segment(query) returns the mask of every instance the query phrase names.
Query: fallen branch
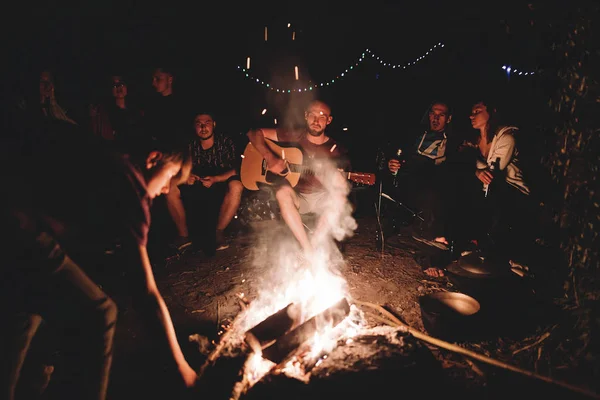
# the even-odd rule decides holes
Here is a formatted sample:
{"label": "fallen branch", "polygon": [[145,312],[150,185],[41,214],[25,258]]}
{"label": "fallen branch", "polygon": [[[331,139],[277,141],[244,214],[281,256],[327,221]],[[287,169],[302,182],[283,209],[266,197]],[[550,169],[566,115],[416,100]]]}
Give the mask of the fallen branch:
{"label": "fallen branch", "polygon": [[512,353],[513,356],[521,352],[530,348],[534,347],[543,341],[550,336],[550,332],[546,332],[535,342],[520,349],[516,350]]}
{"label": "fallen branch", "polygon": [[467,358],[465,360],[467,363],[476,374],[482,377],[486,376],[485,375],[485,374],[474,362]]}
{"label": "fallen branch", "polygon": [[405,329],[416,338],[453,352],[458,353],[494,366],[522,374],[526,376],[538,379],[547,383],[553,384],[567,389],[593,398],[600,399],[600,395],[579,387],[541,375],[535,373],[531,371],[525,370],[479,354],[459,346],[427,335],[407,325],[400,320],[393,314],[382,307],[376,304],[354,300],[355,304],[372,308],[378,311],[395,324],[391,326],[400,327]]}

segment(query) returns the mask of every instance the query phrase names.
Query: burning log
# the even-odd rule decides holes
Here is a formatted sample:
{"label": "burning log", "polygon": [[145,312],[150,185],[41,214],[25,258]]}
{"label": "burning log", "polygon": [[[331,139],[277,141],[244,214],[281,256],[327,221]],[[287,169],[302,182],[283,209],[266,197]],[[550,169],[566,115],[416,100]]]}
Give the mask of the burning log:
{"label": "burning log", "polygon": [[300,306],[290,302],[289,305],[270,316],[245,333],[245,341],[256,353],[269,345],[295,327],[299,324],[300,312]]}
{"label": "burning log", "polygon": [[263,350],[263,358],[270,360],[276,364],[280,364],[287,359],[304,343],[313,337],[316,332],[321,328],[327,325],[334,327],[346,318],[349,314],[350,310],[350,306],[346,299],[342,298],[341,300],[321,313],[313,317],[299,326],[287,333],[269,346]]}

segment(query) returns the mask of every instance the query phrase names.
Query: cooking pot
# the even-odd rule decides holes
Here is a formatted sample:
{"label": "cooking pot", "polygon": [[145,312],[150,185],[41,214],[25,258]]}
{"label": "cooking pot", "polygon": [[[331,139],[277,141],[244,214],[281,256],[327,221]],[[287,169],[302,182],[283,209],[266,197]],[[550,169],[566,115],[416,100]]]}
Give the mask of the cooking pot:
{"label": "cooking pot", "polygon": [[484,257],[479,252],[475,252],[462,256],[444,269],[448,278],[454,285],[458,291],[465,293],[476,298],[481,302],[489,298],[494,299],[501,293],[505,293],[509,283],[512,283],[514,274],[510,271],[510,265],[494,258]]}
{"label": "cooking pot", "polygon": [[453,341],[458,341],[474,339],[479,334],[481,325],[479,315],[481,306],[479,302],[474,298],[463,293],[453,292],[436,292],[419,298],[422,319],[424,327],[430,335],[441,339]]}

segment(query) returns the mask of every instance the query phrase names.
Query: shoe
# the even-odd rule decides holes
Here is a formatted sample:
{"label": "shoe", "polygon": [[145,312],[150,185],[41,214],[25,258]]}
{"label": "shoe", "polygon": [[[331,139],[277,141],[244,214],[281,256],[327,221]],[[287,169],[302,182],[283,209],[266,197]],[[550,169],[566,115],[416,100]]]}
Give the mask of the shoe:
{"label": "shoe", "polygon": [[192,244],[191,240],[187,237],[183,237],[181,236],[176,239],[170,245],[171,248],[175,250],[179,253],[183,253],[186,249],[192,245]]}
{"label": "shoe", "polygon": [[438,249],[445,250],[449,250],[449,246],[437,241],[433,240],[429,240],[421,237],[415,236],[413,234],[413,239],[417,241],[428,245],[433,247],[437,247]]}
{"label": "shoe", "polygon": [[215,248],[217,251],[227,249],[229,246],[226,241],[224,233],[225,232],[221,230],[217,230],[216,233],[216,246]]}

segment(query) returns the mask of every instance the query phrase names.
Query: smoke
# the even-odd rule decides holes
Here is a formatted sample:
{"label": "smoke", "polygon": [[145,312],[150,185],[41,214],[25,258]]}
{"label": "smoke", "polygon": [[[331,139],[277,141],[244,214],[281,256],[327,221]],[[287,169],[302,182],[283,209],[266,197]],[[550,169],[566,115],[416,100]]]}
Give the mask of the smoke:
{"label": "smoke", "polygon": [[[307,319],[323,311],[344,297],[349,298],[347,283],[341,272],[346,265],[337,243],[353,235],[358,225],[352,215],[353,209],[348,199],[351,187],[348,181],[330,160],[319,160],[314,169],[325,190],[314,212],[314,219],[304,214],[303,219],[306,231],[315,251],[311,259],[307,259],[298,241],[282,218],[265,222],[265,230],[256,230],[252,258],[255,277],[251,291],[256,294],[240,322],[238,329],[244,331],[251,328],[271,315],[293,303],[301,306],[302,314],[301,320]],[[288,99],[284,103],[281,96],[271,99],[276,105],[277,111],[286,128],[305,128],[304,111],[309,103],[316,99],[316,91],[303,90],[283,96]],[[272,82],[278,87],[286,87],[284,75],[274,74]],[[297,88],[308,87],[308,76],[302,76],[300,81],[294,82]]]}
{"label": "smoke", "polygon": [[300,245],[283,220],[268,221],[265,230],[256,232],[252,255],[255,278],[253,291],[257,291],[257,296],[252,302],[239,329],[247,330],[281,309],[292,303],[301,305],[303,321],[329,307],[342,297],[349,298],[347,283],[341,272],[346,263],[336,243],[353,235],[358,224],[352,215],[353,208],[348,199],[351,187],[349,183],[331,161],[324,160],[315,165],[319,177],[326,191],[315,211],[315,220],[311,222],[305,217],[307,231],[315,252],[311,259],[305,259]]}

